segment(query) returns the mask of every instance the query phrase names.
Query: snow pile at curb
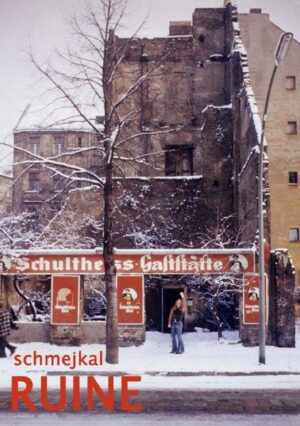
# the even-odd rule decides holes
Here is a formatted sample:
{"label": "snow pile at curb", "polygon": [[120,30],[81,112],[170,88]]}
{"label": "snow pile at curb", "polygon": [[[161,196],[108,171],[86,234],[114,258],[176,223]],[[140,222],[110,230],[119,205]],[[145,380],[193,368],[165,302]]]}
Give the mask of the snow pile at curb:
{"label": "snow pile at curb", "polygon": [[[44,343],[19,344],[16,353],[13,357],[2,359],[0,364],[1,388],[11,388],[11,376],[29,376],[37,386],[40,376],[50,374],[49,381],[49,387],[58,386],[58,375],[66,374],[70,383],[72,379],[70,374],[74,375],[82,373],[95,376],[100,375],[104,381],[106,375],[118,375],[126,374],[143,376],[142,387],[166,387],[166,385],[183,387],[187,386],[203,386],[234,387],[245,383],[245,386],[271,386],[295,387],[300,388],[300,348],[289,348],[267,347],[266,355],[267,359],[266,365],[258,365],[258,347],[244,347],[238,341],[238,332],[225,332],[223,341],[217,341],[217,334],[198,329],[196,333],[184,333],[185,353],[181,355],[169,354],[171,348],[170,335],[157,332],[147,332],[146,343],[138,347],[120,348],[120,362],[117,366],[104,363],[99,366],[79,366],[75,369],[71,370],[69,366],[61,365],[35,366],[15,365],[16,355],[23,360],[25,355],[32,355],[34,351],[42,355],[71,355],[80,351],[84,356],[97,355],[102,351],[104,356],[105,345],[83,345],[79,347],[61,347]],[[238,376],[234,377],[214,375],[214,373],[261,373],[270,374],[270,376]],[[206,373],[210,376],[194,377],[184,377],[185,373],[201,373]],[[173,373],[178,373],[178,377],[174,377]],[[31,357],[26,359],[30,364]],[[167,377],[168,372],[173,377]],[[121,379],[116,377],[116,383]],[[284,375],[285,371],[289,375]],[[86,381],[86,377],[81,380]]]}

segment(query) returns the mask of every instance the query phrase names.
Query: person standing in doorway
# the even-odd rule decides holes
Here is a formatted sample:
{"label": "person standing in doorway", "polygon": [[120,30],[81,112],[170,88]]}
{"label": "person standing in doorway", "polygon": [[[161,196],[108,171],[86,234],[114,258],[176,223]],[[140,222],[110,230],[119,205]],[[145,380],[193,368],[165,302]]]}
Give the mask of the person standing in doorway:
{"label": "person standing in doorway", "polygon": [[181,298],[177,299],[174,305],[170,311],[168,323],[168,327],[171,328],[172,345],[172,349],[171,353],[182,354],[184,351],[184,346],[182,338],[183,324],[184,315],[186,310],[186,302],[185,297],[183,292],[181,292],[180,295]]}
{"label": "person standing in doorway", "polygon": [[6,357],[5,348],[9,348],[11,355],[15,352],[16,348],[16,347],[12,345],[7,342],[7,337],[10,333],[11,325],[11,320],[9,312],[5,309],[5,305],[3,301],[4,300],[0,300],[0,359],[2,356],[2,358]]}

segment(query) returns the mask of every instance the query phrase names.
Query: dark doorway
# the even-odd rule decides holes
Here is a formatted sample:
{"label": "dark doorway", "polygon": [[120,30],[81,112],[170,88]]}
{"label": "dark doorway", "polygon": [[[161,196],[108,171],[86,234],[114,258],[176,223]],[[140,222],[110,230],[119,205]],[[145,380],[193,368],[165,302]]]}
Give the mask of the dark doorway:
{"label": "dark doorway", "polygon": [[175,302],[179,297],[180,299],[180,292],[184,292],[184,288],[162,288],[162,308],[161,327],[161,331],[165,333],[167,333],[171,331],[168,327],[168,320],[170,311]]}
{"label": "dark doorway", "polygon": [[161,331],[162,302],[161,290],[161,286],[157,283],[153,282],[148,282],[150,281],[147,276],[144,282],[146,282],[145,289],[145,298],[146,302],[145,306],[146,310],[146,331]]}

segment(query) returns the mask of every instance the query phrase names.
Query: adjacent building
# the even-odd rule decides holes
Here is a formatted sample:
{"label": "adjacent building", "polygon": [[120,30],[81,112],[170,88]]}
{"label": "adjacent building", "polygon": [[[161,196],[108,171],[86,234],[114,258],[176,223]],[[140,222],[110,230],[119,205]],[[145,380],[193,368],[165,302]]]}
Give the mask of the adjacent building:
{"label": "adjacent building", "polygon": [[[87,126],[80,123],[70,121],[66,118],[65,122],[59,122],[53,125],[42,124],[42,120],[38,113],[32,113],[27,109],[14,131],[14,161],[13,174],[15,182],[12,188],[12,208],[15,213],[28,212],[32,215],[36,226],[48,220],[60,210],[65,201],[66,194],[70,189],[88,186],[88,174],[79,173],[80,169],[84,169],[92,173],[101,174],[101,161],[96,148],[98,144],[97,134]],[[79,178],[75,183],[69,177],[72,173]],[[39,163],[40,157],[46,160],[44,164]],[[55,166],[55,162],[60,163],[59,167]]]}
{"label": "adjacent building", "polygon": [[[293,40],[291,47],[284,61],[278,68],[272,90],[266,127],[267,155],[269,174],[270,204],[270,241],[272,249],[283,247],[289,249],[296,271],[296,284],[300,286],[300,237],[299,233],[300,225],[300,189],[299,185],[300,159],[299,115],[300,107],[300,45],[297,40]],[[268,86],[274,65],[274,54],[279,38],[283,31],[271,21],[269,16],[260,9],[252,9],[249,14],[239,14],[241,36],[247,52],[251,83],[257,103],[260,116],[262,117]]]}

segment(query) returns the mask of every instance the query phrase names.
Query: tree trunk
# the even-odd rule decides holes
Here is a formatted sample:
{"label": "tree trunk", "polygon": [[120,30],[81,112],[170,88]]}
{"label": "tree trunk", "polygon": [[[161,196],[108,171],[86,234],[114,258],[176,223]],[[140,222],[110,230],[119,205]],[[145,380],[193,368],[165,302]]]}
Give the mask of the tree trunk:
{"label": "tree trunk", "polygon": [[104,232],[103,253],[105,273],[106,294],[107,302],[106,325],[106,362],[112,364],[117,364],[119,360],[118,347],[118,329],[117,306],[116,270],[115,270],[112,233],[113,229],[113,166],[110,162],[106,162],[106,178],[104,190]]}
{"label": "tree trunk", "polygon": [[218,340],[219,340],[223,337],[222,330],[222,325],[220,317],[218,313],[218,298],[214,298],[213,303],[213,309],[212,309],[214,317],[215,317],[217,329],[218,335]]}

